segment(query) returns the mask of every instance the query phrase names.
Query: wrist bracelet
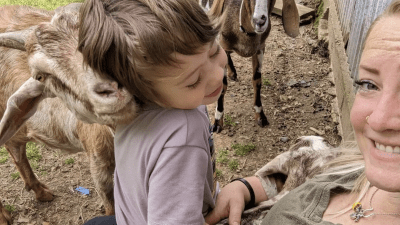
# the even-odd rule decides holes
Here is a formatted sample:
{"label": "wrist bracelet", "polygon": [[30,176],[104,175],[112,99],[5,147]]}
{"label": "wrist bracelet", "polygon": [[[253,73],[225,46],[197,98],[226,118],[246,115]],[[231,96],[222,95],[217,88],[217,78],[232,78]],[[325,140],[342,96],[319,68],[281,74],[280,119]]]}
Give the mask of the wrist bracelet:
{"label": "wrist bracelet", "polygon": [[246,205],[245,209],[251,208],[255,206],[255,195],[252,187],[248,182],[248,181],[243,178],[237,178],[230,181],[232,182],[237,181],[241,181],[246,186],[250,193],[250,198],[251,196],[250,202],[247,204]]}

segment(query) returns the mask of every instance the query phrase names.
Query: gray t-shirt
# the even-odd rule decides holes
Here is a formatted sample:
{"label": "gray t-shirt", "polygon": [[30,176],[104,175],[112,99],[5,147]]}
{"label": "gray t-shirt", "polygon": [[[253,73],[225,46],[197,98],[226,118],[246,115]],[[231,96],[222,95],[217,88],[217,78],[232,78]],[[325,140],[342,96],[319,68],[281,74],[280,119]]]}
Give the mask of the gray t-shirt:
{"label": "gray t-shirt", "polygon": [[263,221],[262,225],[327,225],[333,225],[333,223],[322,220],[323,215],[329,203],[331,193],[340,194],[338,193],[350,192],[354,185],[355,180],[361,175],[362,170],[358,170],[344,175],[328,175],[318,176],[308,181],[302,185],[291,191],[274,205],[265,217]]}
{"label": "gray t-shirt", "polygon": [[211,158],[214,152],[210,130],[210,125],[205,105],[192,110],[166,109],[155,106],[146,108],[135,120],[128,124],[117,126],[115,137],[115,158],[116,162],[114,191],[117,225],[132,224],[204,224],[204,214],[214,207],[215,195],[215,186],[213,182],[213,164]]}

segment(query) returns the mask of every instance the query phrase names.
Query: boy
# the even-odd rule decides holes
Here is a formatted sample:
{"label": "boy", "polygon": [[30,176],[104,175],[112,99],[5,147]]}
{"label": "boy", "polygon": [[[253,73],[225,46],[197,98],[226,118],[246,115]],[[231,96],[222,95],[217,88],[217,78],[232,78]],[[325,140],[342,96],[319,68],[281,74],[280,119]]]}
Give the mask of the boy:
{"label": "boy", "polygon": [[117,126],[114,140],[116,161],[114,193],[117,224],[204,224],[204,217],[214,206],[218,190],[213,180],[215,165],[212,159],[214,151],[210,127],[205,105],[216,101],[223,89],[222,81],[227,60],[226,54],[216,41],[218,30],[204,12],[196,0],[87,0],[81,8],[81,20],[79,38],[79,49],[82,53],[86,63],[102,76],[108,76],[127,88],[143,104],[142,111],[136,119],[128,124],[121,124]]}

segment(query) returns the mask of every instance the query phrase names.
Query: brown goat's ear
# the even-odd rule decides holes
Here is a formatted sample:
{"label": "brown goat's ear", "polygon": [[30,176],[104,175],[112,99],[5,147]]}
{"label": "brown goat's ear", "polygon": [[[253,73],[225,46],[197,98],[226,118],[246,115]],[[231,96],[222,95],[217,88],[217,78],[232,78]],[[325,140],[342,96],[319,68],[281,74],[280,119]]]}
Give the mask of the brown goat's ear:
{"label": "brown goat's ear", "polygon": [[6,110],[0,122],[0,146],[12,138],[15,133],[19,130],[26,120],[28,120],[36,111],[38,105],[44,98],[42,94],[45,86],[40,82],[30,77],[8,100]]}
{"label": "brown goat's ear", "polygon": [[299,24],[300,20],[298,10],[296,5],[295,0],[283,0],[282,18],[285,31],[289,36],[294,37],[298,36],[300,32],[299,31]]}
{"label": "brown goat's ear", "polygon": [[25,44],[26,40],[31,33],[38,26],[33,26],[24,30],[2,33],[0,35],[0,46],[17,49],[24,51],[26,51]]}

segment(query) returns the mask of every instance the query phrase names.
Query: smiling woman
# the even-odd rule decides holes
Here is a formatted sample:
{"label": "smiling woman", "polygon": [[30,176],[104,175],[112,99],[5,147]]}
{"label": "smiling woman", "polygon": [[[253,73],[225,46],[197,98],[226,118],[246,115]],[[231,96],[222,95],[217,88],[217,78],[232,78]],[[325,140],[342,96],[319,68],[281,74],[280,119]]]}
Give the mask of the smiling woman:
{"label": "smiling woman", "polygon": [[[359,79],[355,82],[357,86],[357,92],[351,113],[351,122],[353,126],[357,145],[351,148],[342,147],[333,151],[341,151],[342,156],[338,157],[328,165],[324,173],[307,182],[295,189],[275,204],[264,219],[263,224],[297,224],[303,220],[302,224],[352,224],[356,222],[363,224],[400,224],[400,57],[400,14],[400,0],[393,0],[388,8],[371,26],[365,42],[359,67]],[[211,224],[220,219],[229,216],[230,225],[240,221],[240,216],[245,204],[249,201],[249,192],[241,182],[233,182],[223,188],[218,197],[216,208],[207,216],[206,221]],[[259,189],[260,183],[264,184],[274,180],[273,176],[265,178],[249,177],[245,179],[254,187],[256,203],[272,198],[276,195],[268,195],[268,189]]]}

